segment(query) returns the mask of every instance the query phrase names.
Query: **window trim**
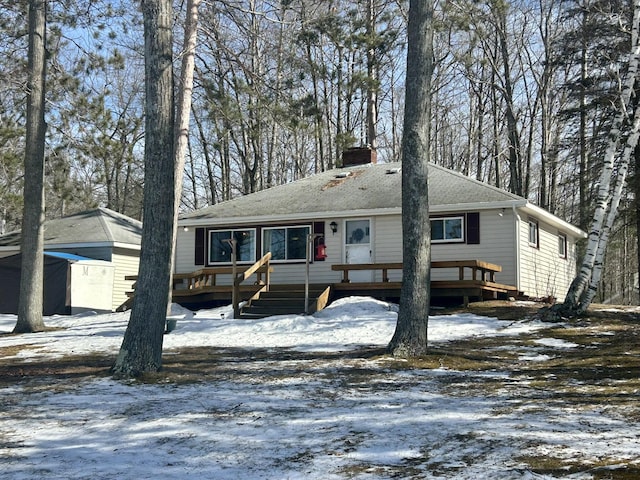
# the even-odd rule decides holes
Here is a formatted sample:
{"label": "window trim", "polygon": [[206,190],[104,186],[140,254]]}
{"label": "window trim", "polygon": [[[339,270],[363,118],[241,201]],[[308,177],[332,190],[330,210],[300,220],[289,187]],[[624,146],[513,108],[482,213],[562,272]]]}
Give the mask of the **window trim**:
{"label": "window trim", "polygon": [[[558,232],[558,254],[559,258],[563,259],[567,259],[568,257],[568,239],[566,234],[562,232]],[[561,248],[561,244],[562,246],[562,251]]]}
{"label": "window trim", "polygon": [[[528,244],[532,247],[538,249],[540,248],[540,236],[539,221],[534,218],[528,218]],[[535,236],[534,242],[532,240],[532,227],[534,228]]]}
{"label": "window trim", "polygon": [[[275,225],[265,226],[261,228],[261,247],[262,255],[266,254],[265,250],[266,244],[265,239],[265,235],[266,231],[271,230],[275,230],[284,229],[285,233],[288,229],[299,228],[307,228],[307,234],[311,234],[313,231],[313,224],[300,224],[298,225]],[[281,259],[273,259],[273,258],[269,261],[272,263],[286,263],[288,264],[305,262],[307,260],[304,258],[288,259],[289,258]],[[285,255],[286,257],[286,252],[287,244],[285,240]],[[305,237],[305,252],[306,250],[306,244],[307,240]]]}
{"label": "window trim", "polygon": [[220,262],[212,261],[211,254],[211,237],[213,233],[225,232],[229,232],[230,236],[235,232],[248,231],[253,232],[254,243],[252,255],[253,259],[249,260],[237,260],[237,264],[252,264],[256,262],[256,255],[258,247],[257,228],[253,227],[228,227],[230,228],[210,229],[207,230],[206,245],[207,248],[206,253],[207,266],[217,266],[230,265],[234,262],[232,260]]}
{"label": "window trim", "polygon": [[[433,236],[431,236],[431,243],[438,244],[451,244],[466,243],[466,214],[457,214],[455,215],[447,215],[435,216],[429,219],[431,232],[433,233],[432,222],[436,221],[440,221],[445,222],[448,220],[454,220],[459,219],[461,222],[460,238],[453,238],[433,239]],[[447,233],[443,224],[443,234]]]}

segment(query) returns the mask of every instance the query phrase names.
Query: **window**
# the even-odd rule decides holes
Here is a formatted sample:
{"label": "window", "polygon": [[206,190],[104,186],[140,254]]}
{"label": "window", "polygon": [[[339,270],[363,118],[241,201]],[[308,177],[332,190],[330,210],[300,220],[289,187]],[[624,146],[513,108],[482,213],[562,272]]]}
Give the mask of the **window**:
{"label": "window", "polygon": [[272,254],[272,260],[276,261],[299,260],[305,260],[306,256],[306,248],[307,236],[311,231],[310,226],[293,226],[289,227],[267,228],[263,229],[263,240],[262,245],[263,255],[270,251]]}
{"label": "window", "polygon": [[367,218],[366,220],[348,220],[345,222],[346,242],[347,245],[369,245],[371,240],[370,235],[370,222]]}
{"label": "window", "polygon": [[209,263],[231,263],[232,259],[231,255],[232,249],[231,245],[229,241],[233,237],[236,241],[236,261],[241,262],[255,262],[256,242],[256,234],[255,229],[239,229],[235,230],[221,230],[209,232]]}
{"label": "window", "polygon": [[558,236],[558,254],[560,258],[562,258],[566,259],[567,257],[567,237],[565,234],[559,233]]}
{"label": "window", "polygon": [[537,248],[539,247],[539,228],[538,221],[534,219],[529,219],[528,223],[529,227],[528,241],[531,246]]}
{"label": "window", "polygon": [[430,220],[431,228],[431,238],[432,242],[463,242],[464,238],[463,234],[464,230],[464,221],[462,216],[458,217],[451,217],[435,218]]}

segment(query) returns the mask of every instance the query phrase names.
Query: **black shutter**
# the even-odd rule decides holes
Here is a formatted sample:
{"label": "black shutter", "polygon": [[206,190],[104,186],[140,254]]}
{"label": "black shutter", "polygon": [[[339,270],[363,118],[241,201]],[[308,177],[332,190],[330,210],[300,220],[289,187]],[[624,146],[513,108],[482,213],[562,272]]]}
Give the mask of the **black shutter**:
{"label": "black shutter", "polygon": [[466,244],[480,244],[480,219],[479,212],[471,212],[466,214]]}
{"label": "black shutter", "polygon": [[205,228],[195,228],[195,240],[194,261],[195,265],[205,265],[205,251],[206,241]]}

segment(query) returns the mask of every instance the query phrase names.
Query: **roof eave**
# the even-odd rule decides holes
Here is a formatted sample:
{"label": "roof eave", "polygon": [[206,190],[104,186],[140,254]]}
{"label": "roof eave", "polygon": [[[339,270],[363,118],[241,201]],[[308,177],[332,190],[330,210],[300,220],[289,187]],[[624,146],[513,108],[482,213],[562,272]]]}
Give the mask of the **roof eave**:
{"label": "roof eave", "polygon": [[[402,213],[401,207],[390,207],[386,208],[312,212],[260,216],[212,217],[206,217],[195,219],[190,218],[180,219],[178,223],[180,227],[199,226],[228,225],[243,225],[267,223],[301,221],[323,219],[359,217],[368,217],[380,215],[397,215]],[[469,211],[487,210],[503,208],[521,207],[528,203],[524,200],[516,199],[506,201],[477,203],[472,203],[430,206],[430,211],[435,213]]]}
{"label": "roof eave", "polygon": [[580,229],[545,210],[533,204],[527,202],[522,208],[522,210],[527,213],[533,215],[539,218],[544,218],[545,221],[566,233],[571,234],[576,237],[581,238],[587,238],[587,233]]}

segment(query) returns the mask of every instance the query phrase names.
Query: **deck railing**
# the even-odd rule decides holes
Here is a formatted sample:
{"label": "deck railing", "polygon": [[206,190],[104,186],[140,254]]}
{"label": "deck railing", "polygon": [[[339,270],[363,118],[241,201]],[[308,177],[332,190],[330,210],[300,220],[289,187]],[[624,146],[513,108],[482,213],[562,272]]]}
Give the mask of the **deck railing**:
{"label": "deck railing", "polygon": [[[458,276],[460,281],[465,280],[465,269],[471,269],[471,280],[475,280],[495,282],[495,273],[502,272],[502,266],[479,260],[457,260],[455,261],[431,261],[431,269],[440,269],[457,268],[459,272]],[[360,271],[365,270],[378,271],[382,271],[382,282],[389,282],[388,270],[402,270],[403,266],[402,262],[393,262],[389,263],[375,263],[353,264],[336,264],[332,265],[332,270],[337,271],[343,271],[341,283],[350,283],[349,274],[350,271]]]}
{"label": "deck railing", "polygon": [[[240,318],[240,288],[241,284],[251,277],[255,272],[258,277],[256,284],[263,286],[256,291],[251,299],[256,298],[261,292],[269,290],[270,282],[270,277],[271,267],[270,269],[271,252],[267,252],[264,256],[253,265],[242,272],[237,273],[235,262],[232,267],[233,273],[233,280],[232,301],[234,314],[234,318]],[[265,272],[265,281],[262,283],[261,276],[261,272]]]}

